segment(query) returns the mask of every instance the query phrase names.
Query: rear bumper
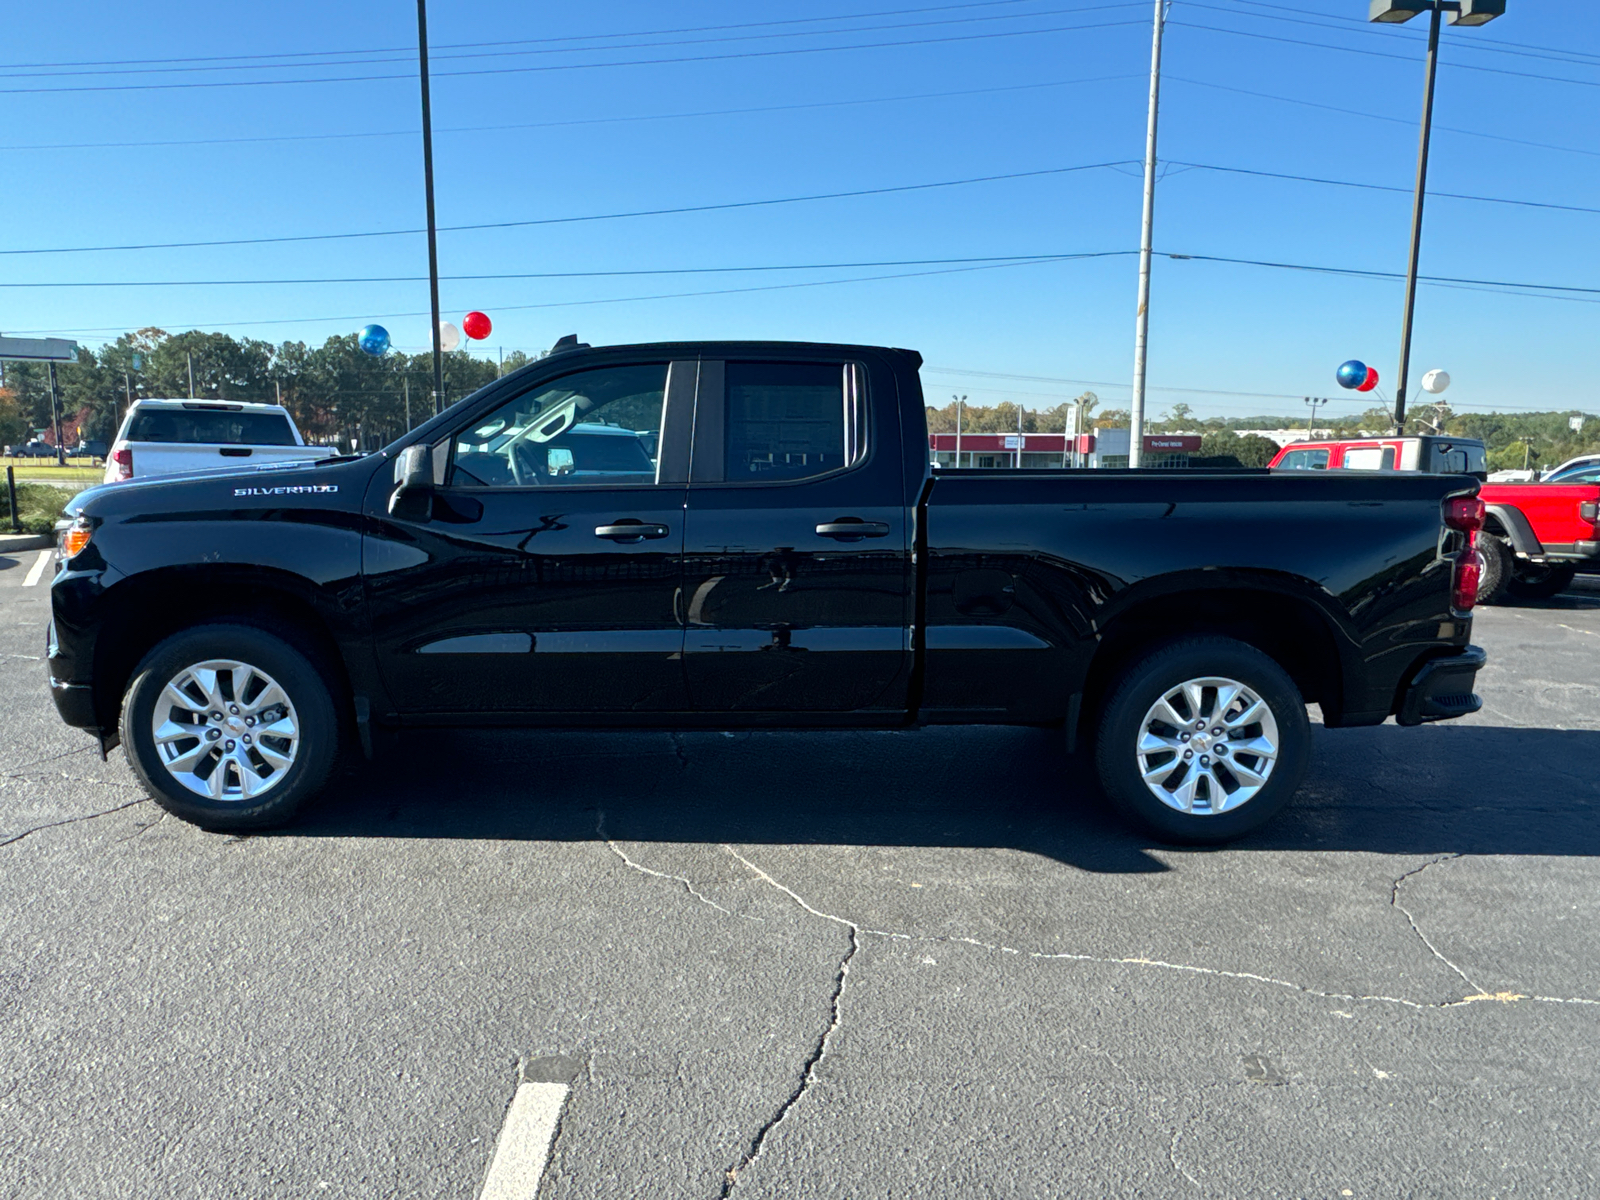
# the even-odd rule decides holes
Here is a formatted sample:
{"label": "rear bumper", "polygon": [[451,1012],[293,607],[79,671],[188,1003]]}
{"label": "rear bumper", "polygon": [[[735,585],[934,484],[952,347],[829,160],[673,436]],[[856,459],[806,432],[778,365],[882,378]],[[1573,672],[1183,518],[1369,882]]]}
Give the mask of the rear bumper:
{"label": "rear bumper", "polygon": [[1396,716],[1398,724],[1405,726],[1461,717],[1478,711],[1483,703],[1473,691],[1476,673],[1485,665],[1488,656],[1480,646],[1469,646],[1458,653],[1445,657],[1431,659],[1420,667],[1410,683],[1402,693]]}

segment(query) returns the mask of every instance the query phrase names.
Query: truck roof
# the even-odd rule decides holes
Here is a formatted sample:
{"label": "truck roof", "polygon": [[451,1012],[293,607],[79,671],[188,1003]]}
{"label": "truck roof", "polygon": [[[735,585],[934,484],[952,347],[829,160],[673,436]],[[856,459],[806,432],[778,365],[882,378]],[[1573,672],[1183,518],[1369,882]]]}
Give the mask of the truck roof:
{"label": "truck roof", "polygon": [[277,404],[225,400],[170,398],[142,398],[134,401],[133,408],[206,410],[213,411],[249,411],[283,413],[287,415],[287,409]]}

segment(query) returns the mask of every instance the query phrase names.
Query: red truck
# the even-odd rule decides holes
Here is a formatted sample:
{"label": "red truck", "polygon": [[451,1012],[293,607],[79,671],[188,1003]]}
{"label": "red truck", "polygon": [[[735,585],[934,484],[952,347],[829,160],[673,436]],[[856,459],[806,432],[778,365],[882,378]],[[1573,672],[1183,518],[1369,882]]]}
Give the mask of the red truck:
{"label": "red truck", "polygon": [[[1479,494],[1488,508],[1485,529],[1478,545],[1483,557],[1478,603],[1492,603],[1506,596],[1521,600],[1547,599],[1568,588],[1580,566],[1600,564],[1600,482],[1556,482],[1508,484],[1482,483]],[[1481,440],[1443,435],[1415,437],[1384,437],[1292,443],[1281,450],[1269,465],[1275,469],[1412,471],[1472,475],[1487,481],[1486,450]]]}

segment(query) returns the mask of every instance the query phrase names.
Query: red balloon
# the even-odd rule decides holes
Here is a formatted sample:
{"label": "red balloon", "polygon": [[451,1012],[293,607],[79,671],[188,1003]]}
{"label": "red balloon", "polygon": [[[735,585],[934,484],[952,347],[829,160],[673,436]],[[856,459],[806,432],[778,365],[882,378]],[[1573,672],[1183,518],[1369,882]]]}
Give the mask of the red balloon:
{"label": "red balloon", "polygon": [[473,311],[466,314],[462,321],[462,329],[468,338],[478,340],[486,338],[492,332],[492,324],[490,318],[484,313],[477,311]]}
{"label": "red balloon", "polygon": [[1356,390],[1360,392],[1370,392],[1376,387],[1379,381],[1379,376],[1376,369],[1369,367],[1364,381],[1358,385]]}

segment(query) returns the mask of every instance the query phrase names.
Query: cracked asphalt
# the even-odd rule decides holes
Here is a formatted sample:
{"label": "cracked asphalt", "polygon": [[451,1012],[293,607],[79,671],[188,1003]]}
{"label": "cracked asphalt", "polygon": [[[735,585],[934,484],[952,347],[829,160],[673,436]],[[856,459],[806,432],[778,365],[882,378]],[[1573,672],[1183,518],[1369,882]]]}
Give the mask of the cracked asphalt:
{"label": "cracked asphalt", "polygon": [[347,773],[295,827],[245,838],[204,834],[145,803],[118,751],[109,762],[55,717],[42,678],[47,589],[19,587],[26,559],[0,565],[0,1197],[476,1197],[524,1061],[558,1055],[577,1062],[539,1197],[1293,1196],[1594,1196],[1600,1167],[1600,580],[1545,605],[1482,612],[1474,638],[1489,650],[1482,714],[1443,726],[1316,732],[1312,776],[1291,810],[1258,836],[1217,851],[1167,849],[1121,829],[1049,731],[999,729],[797,734],[456,733],[407,737],[375,770]]}

